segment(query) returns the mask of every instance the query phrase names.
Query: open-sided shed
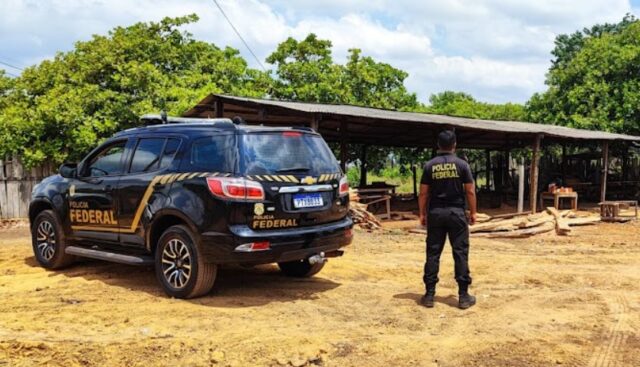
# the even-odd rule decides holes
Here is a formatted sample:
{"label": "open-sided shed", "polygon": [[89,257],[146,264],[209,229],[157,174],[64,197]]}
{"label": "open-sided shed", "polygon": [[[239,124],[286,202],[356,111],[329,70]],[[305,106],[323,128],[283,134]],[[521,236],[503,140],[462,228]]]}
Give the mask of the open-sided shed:
{"label": "open-sided shed", "polygon": [[[328,141],[339,142],[341,146],[340,160],[344,171],[346,162],[346,148],[348,144],[361,144],[383,146],[430,148],[435,146],[437,134],[444,129],[455,129],[459,148],[498,150],[531,147],[533,154],[530,170],[530,187],[534,188],[538,186],[538,170],[541,142],[559,143],[596,142],[602,144],[603,167],[608,165],[609,142],[620,141],[629,143],[640,142],[640,137],[596,131],[577,129],[560,126],[512,121],[496,121],[456,117],[422,113],[395,111],[355,106],[297,102],[239,97],[215,94],[211,94],[183,115],[190,117],[228,117],[241,116],[248,124],[260,124],[276,126],[306,125],[314,128]],[[601,181],[601,201],[606,199],[607,170],[603,168]],[[537,200],[537,190],[530,190],[530,200],[531,210],[535,212]]]}

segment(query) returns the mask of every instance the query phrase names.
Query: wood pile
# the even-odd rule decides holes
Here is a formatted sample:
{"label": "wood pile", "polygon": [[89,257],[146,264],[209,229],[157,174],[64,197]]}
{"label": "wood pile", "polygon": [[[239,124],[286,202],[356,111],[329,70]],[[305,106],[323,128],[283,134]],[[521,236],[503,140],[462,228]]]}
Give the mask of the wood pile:
{"label": "wood pile", "polygon": [[360,198],[356,190],[350,189],[349,195],[350,199],[349,213],[354,223],[360,228],[368,230],[378,230],[382,228],[382,226],[380,222],[376,216],[367,210],[367,205],[359,202]]}
{"label": "wood pile", "polygon": [[[590,214],[583,214],[579,215],[575,212],[570,210],[559,211],[553,207],[549,207],[545,211],[534,214],[513,214],[508,216],[490,217],[484,214],[478,214],[478,220],[476,224],[469,227],[471,235],[476,237],[499,238],[524,238],[543,233],[554,231],[559,235],[569,235],[573,226],[593,224],[601,221],[600,215]],[[410,230],[411,233],[426,233],[426,229],[419,228]]]}

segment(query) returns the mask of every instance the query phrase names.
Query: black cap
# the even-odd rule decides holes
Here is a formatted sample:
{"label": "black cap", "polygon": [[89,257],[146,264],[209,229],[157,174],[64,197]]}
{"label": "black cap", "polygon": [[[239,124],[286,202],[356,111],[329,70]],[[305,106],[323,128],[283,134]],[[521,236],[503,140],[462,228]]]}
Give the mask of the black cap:
{"label": "black cap", "polygon": [[454,132],[450,130],[445,130],[441,132],[440,132],[438,136],[438,147],[439,149],[448,150],[452,149],[456,143],[456,136]]}

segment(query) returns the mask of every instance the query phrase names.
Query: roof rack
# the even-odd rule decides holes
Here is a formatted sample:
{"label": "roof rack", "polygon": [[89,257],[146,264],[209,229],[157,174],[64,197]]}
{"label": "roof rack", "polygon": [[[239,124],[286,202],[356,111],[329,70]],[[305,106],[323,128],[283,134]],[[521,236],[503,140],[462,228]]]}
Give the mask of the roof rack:
{"label": "roof rack", "polygon": [[140,121],[143,126],[156,125],[185,124],[209,124],[220,125],[220,127],[224,127],[235,126],[233,122],[227,118],[217,118],[213,119],[205,118],[183,117],[167,116],[165,112],[161,114],[148,114],[140,116]]}

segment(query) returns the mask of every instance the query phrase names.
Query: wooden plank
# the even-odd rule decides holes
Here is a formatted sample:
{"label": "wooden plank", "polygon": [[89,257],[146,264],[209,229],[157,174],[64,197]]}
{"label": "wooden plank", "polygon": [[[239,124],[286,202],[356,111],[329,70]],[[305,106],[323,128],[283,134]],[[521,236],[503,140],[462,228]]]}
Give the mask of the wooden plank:
{"label": "wooden plank", "polygon": [[513,213],[509,213],[491,216],[491,219],[504,219],[513,218],[518,216],[522,216],[531,214],[531,211],[523,211],[525,212]]}
{"label": "wooden plank", "polygon": [[567,219],[563,218],[560,212],[554,207],[547,207],[546,209],[548,213],[550,213],[555,219],[555,223],[556,233],[560,235],[566,235],[570,233],[571,229],[567,223]]}
{"label": "wooden plank", "polygon": [[6,218],[14,218],[19,217],[19,181],[16,180],[6,181],[7,191],[7,207]]}
{"label": "wooden plank", "polygon": [[504,232],[497,232],[487,233],[473,234],[477,237],[498,238],[526,238],[537,234],[549,232],[553,230],[556,226],[551,222],[547,222],[539,226],[531,228],[519,230]]}
{"label": "wooden plank", "polygon": [[609,146],[608,141],[602,141],[602,165],[601,182],[600,202],[606,201],[607,179],[609,160]]}
{"label": "wooden plank", "polygon": [[517,211],[518,213],[522,213],[524,209],[524,178],[525,173],[524,160],[522,160],[518,166],[518,198]]}
{"label": "wooden plank", "polygon": [[543,135],[539,134],[534,138],[533,145],[533,153],[531,165],[530,170],[530,204],[532,213],[536,213],[537,209],[536,207],[537,201],[538,180],[540,153],[540,148],[541,142]]}
{"label": "wooden plank", "polygon": [[342,171],[346,174],[347,170],[347,159],[348,154],[347,149],[347,123],[343,121],[340,125],[340,163]]}
{"label": "wooden plank", "polygon": [[8,213],[7,189],[7,181],[3,180],[0,180],[0,218],[6,219],[9,218]]}

